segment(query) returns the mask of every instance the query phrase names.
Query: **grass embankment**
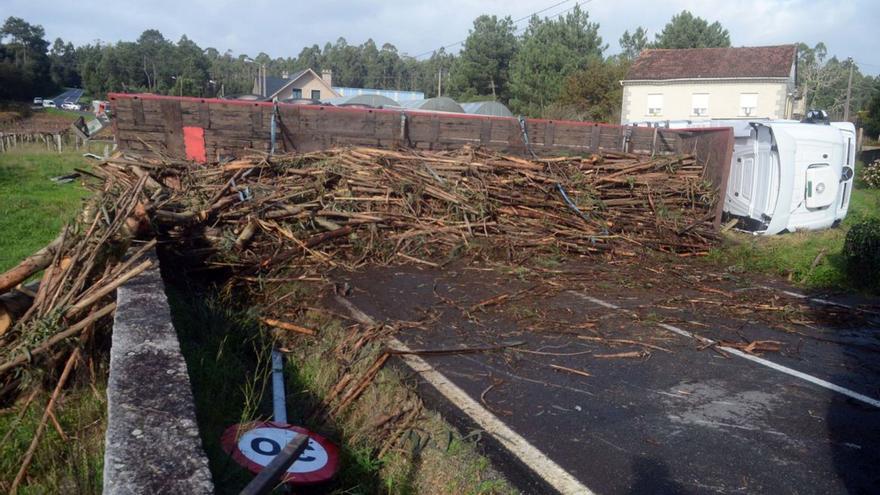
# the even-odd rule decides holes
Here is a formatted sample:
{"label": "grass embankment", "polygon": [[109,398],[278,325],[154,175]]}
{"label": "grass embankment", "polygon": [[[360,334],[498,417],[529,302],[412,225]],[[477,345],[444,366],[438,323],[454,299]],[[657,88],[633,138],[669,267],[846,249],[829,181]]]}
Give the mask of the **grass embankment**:
{"label": "grass embankment", "polygon": [[0,153],[0,271],[7,269],[42,247],[57,236],[64,224],[80,211],[81,203],[88,193],[76,183],[56,185],[50,178],[71,173],[75,167],[88,166],[81,154],[49,152],[38,146],[31,147],[21,147],[6,153]]}
{"label": "grass embankment", "polygon": [[848,277],[842,252],[847,230],[854,224],[869,217],[880,217],[880,190],[856,187],[853,192],[851,203],[847,216],[839,227],[820,231],[806,231],[775,236],[757,237],[743,233],[732,233],[728,235],[725,244],[712,252],[710,259],[726,266],[731,270],[771,274],[781,276],[804,288],[817,290],[850,291],[856,290],[853,283]]}
{"label": "grass embankment", "polygon": [[[74,167],[88,166],[80,154],[48,152],[39,147],[22,147],[0,155],[0,271],[9,268],[56,237],[63,225],[77,213],[87,192],[76,183],[58,185],[48,179],[71,172]],[[103,364],[84,360],[78,366],[76,376],[56,404],[55,416],[65,437],[50,423],[40,442],[19,493],[28,494],[61,493],[100,493],[103,464],[103,442],[106,419],[106,382],[102,375]],[[30,444],[57,378],[38,374],[34,373],[27,382],[43,384],[41,390],[28,402],[31,391],[23,392],[15,404],[0,404],[0,491],[7,492],[20,467],[24,455]]]}
{"label": "grass embankment", "polygon": [[81,116],[89,116],[90,114],[86,112],[81,112],[64,110],[59,108],[45,108],[41,111],[49,115],[58,116],[74,121],[78,119]]}
{"label": "grass embankment", "polygon": [[[513,489],[493,471],[488,460],[477,452],[478,431],[463,437],[435,413],[422,410],[403,374],[387,364],[361,398],[344,411],[325,422],[310,420],[309,415],[338,381],[341,371],[336,356],[349,333],[338,320],[310,311],[300,322],[316,329],[320,337],[306,337],[287,342],[286,387],[289,422],[307,427],[330,438],[341,447],[341,469],[334,482],[318,489],[317,493],[463,494],[513,493]],[[274,337],[256,322],[257,309],[237,309],[219,296],[184,287],[171,290],[169,299],[192,381],[200,430],[218,493],[237,493],[254,476],[237,465],[221,448],[220,437],[225,429],[234,423],[271,419],[270,351]],[[404,429],[394,432],[383,431],[380,423],[391,412],[413,415],[414,420]],[[381,343],[374,342],[353,367],[359,372],[370,366],[381,352]],[[311,290],[291,285],[284,289],[305,296]],[[381,446],[396,434],[395,447],[382,452]]]}

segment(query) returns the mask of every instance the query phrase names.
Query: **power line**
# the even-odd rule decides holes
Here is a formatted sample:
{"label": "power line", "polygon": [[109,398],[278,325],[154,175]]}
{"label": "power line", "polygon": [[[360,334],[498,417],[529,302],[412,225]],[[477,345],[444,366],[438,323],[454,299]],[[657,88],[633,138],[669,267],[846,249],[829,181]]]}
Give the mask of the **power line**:
{"label": "power line", "polygon": [[[540,10],[514,20],[513,23],[515,25],[524,20],[529,19],[533,16],[537,15],[564,4],[571,2],[573,0],[563,0]],[[418,59],[424,56],[429,55],[437,51],[453,47],[463,43],[467,40],[465,39],[446,45],[439,47],[441,48],[433,49],[416,55],[412,58]],[[563,13],[573,9],[573,7],[563,11]],[[579,4],[575,4],[576,7]]]}
{"label": "power line", "polygon": [[[573,6],[547,17],[553,19],[558,19],[569,12],[579,7],[588,3],[593,0],[588,0],[578,3]],[[514,33],[516,35],[523,33],[527,28],[528,30],[529,25],[525,25],[517,29]]]}
{"label": "power line", "polygon": [[880,64],[867,63],[858,61],[859,60],[853,60],[854,63],[858,66],[863,66],[876,67],[880,67]]}
{"label": "power line", "polygon": [[562,5],[571,1],[572,0],[566,0],[559,2],[546,8],[533,13],[522,17],[513,21],[514,25],[524,20],[529,19],[533,16],[539,14],[556,7]]}

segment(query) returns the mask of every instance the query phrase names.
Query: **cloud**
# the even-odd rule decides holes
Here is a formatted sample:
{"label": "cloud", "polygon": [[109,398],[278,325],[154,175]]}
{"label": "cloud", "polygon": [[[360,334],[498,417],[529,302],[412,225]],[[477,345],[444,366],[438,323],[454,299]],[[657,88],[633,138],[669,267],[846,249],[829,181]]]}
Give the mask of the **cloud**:
{"label": "cloud", "polygon": [[[371,38],[378,44],[390,42],[401,52],[414,55],[465,39],[474,18],[483,13],[519,18],[557,3],[562,0],[488,0],[477,2],[464,0],[422,1],[380,0],[327,0],[320,2],[201,0],[113,1],[84,0],[63,3],[47,0],[5,0],[4,12],[44,26],[50,40],[59,37],[79,44],[102,41],[135,40],[144,29],[157,28],[169,39],[176,40],[185,34],[202,46],[255,55],[263,51],[274,57],[297,55],[304,46],[332,42],[342,35],[353,45]],[[876,26],[880,24],[880,11],[872,0],[846,2],[825,0],[670,0],[661,3],[651,0],[593,0],[582,3],[594,22],[600,22],[600,32],[612,53],[618,50],[617,40],[623,32],[643,25],[652,38],[674,14],[686,9],[711,21],[717,20],[729,30],[734,46],[824,41],[832,54],[842,58],[852,55],[866,73],[880,74],[880,52],[874,51]],[[548,10],[546,16],[571,8],[576,0],[570,0]]]}

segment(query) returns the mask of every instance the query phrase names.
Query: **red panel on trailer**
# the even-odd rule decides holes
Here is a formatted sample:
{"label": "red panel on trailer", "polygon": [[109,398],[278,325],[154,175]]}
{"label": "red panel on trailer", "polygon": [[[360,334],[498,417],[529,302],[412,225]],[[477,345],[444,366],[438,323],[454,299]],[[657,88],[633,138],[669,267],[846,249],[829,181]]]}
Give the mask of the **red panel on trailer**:
{"label": "red panel on trailer", "polygon": [[183,126],[183,131],[186,159],[195,161],[199,163],[207,163],[207,158],[206,153],[204,127]]}

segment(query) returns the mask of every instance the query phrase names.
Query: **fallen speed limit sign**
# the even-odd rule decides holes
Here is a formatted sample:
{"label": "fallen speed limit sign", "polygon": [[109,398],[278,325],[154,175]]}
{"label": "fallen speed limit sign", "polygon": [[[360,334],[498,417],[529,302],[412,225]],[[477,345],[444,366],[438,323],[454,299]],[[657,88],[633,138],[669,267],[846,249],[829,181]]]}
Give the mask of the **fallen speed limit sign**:
{"label": "fallen speed limit sign", "polygon": [[304,434],[310,436],[305,450],[290,467],[282,479],[286,482],[296,484],[313,484],[328,481],[336,473],[339,463],[339,455],[338,448],[322,436],[300,427],[287,424],[270,422],[255,422],[230,426],[224,433],[221,440],[223,448],[237,462],[256,474],[267,466],[296,435]]}

